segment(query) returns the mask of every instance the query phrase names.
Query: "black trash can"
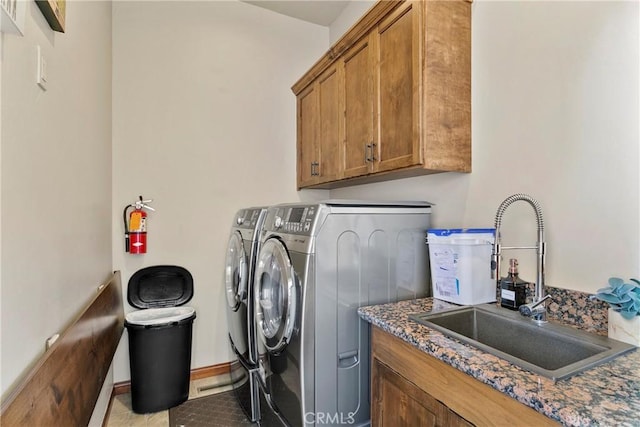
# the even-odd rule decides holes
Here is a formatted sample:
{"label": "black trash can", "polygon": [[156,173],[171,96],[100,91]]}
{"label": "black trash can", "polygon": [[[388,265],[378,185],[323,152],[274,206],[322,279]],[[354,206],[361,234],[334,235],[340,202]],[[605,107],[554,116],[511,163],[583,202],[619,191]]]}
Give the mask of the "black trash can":
{"label": "black trash can", "polygon": [[193,297],[193,280],[191,274],[184,268],[177,266],[155,266],[142,269],[136,272],[129,281],[127,294],[129,303],[134,307],[144,309],[128,313],[125,318],[125,326],[128,330],[131,384],[132,410],[137,413],[150,413],[168,409],[188,400],[192,341],[192,327],[196,314],[194,308],[181,306]]}

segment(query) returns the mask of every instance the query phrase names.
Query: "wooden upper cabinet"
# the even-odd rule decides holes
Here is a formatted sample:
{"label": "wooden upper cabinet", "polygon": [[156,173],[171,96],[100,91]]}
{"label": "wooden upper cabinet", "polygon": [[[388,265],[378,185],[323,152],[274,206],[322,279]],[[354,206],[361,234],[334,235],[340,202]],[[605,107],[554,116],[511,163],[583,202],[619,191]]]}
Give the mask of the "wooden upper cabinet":
{"label": "wooden upper cabinet", "polygon": [[340,73],[338,67],[332,67],[323,74],[318,80],[319,114],[318,113],[319,123],[319,156],[320,160],[316,172],[319,183],[334,181],[340,177],[341,173],[341,158],[342,134],[341,130],[343,117],[341,92],[342,92]]}
{"label": "wooden upper cabinet", "polygon": [[381,22],[377,29],[378,39],[378,88],[379,106],[378,141],[376,145],[376,159],[374,163],[374,171],[387,171],[420,164],[420,141],[419,98],[418,88],[420,83],[419,66],[420,55],[419,50],[419,13],[415,3],[407,2],[394,11],[390,16]]}
{"label": "wooden upper cabinet", "polygon": [[373,37],[366,37],[354,46],[345,55],[342,62],[345,83],[344,102],[345,131],[344,140],[344,178],[366,175],[372,171],[372,162],[374,155],[373,151],[377,140],[377,134],[374,139],[375,96],[374,85],[375,74],[373,66],[374,62],[374,49],[372,41]]}
{"label": "wooden upper cabinet", "polygon": [[324,72],[314,83],[303,90],[297,97],[298,158],[298,187],[308,187],[339,179],[341,172],[341,166],[340,156],[342,113],[340,99],[341,84],[337,67],[332,67]]}
{"label": "wooden upper cabinet", "polygon": [[[292,88],[298,99],[298,187],[334,188],[349,185],[447,171],[471,172],[470,109],[470,3],[464,0],[440,1],[412,1],[392,0],[377,2]],[[315,129],[316,158],[310,159],[300,153],[313,145],[310,129]],[[317,108],[306,108],[302,100],[311,92],[315,92]]]}
{"label": "wooden upper cabinet", "polygon": [[317,85],[312,85],[307,88],[297,96],[297,109],[298,113],[297,122],[297,163],[298,187],[304,187],[316,184],[316,163],[319,157],[317,123],[318,119],[318,99]]}

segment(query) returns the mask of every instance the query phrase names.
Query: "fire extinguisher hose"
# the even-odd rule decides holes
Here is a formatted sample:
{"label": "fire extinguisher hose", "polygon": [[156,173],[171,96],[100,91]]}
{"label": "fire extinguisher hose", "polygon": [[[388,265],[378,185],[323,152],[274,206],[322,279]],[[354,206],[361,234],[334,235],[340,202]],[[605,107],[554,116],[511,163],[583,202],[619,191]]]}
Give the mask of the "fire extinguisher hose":
{"label": "fire extinguisher hose", "polygon": [[126,205],[124,209],[123,214],[123,218],[125,234],[125,251],[129,253],[130,243],[130,237],[129,239],[130,232],[128,227],[127,216],[127,212],[129,208],[134,207],[134,205]]}

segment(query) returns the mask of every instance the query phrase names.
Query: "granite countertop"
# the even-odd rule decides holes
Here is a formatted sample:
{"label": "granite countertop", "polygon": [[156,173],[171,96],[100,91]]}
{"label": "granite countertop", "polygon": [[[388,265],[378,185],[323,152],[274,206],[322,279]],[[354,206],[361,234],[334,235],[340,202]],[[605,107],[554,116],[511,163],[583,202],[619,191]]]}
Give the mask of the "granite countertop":
{"label": "granite countertop", "polygon": [[566,425],[577,426],[640,426],[640,351],[635,351],[575,376],[555,382],[520,368],[502,359],[471,346],[445,336],[441,333],[409,319],[408,315],[442,308],[455,307],[455,305],[431,298],[419,299],[359,308],[358,313],[363,319],[400,338],[422,351],[444,362],[549,417]]}

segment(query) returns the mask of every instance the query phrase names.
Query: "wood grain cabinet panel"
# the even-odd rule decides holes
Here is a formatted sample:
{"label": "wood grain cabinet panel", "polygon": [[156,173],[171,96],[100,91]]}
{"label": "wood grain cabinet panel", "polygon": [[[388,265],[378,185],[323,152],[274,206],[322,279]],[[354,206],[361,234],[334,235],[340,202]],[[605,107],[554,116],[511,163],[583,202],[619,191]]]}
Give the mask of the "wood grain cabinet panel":
{"label": "wood grain cabinet panel", "polygon": [[344,156],[344,178],[366,175],[371,172],[371,162],[373,155],[372,151],[375,143],[374,134],[375,97],[373,84],[374,78],[372,37],[368,36],[348,51],[344,56],[343,62],[345,87],[344,100],[345,131],[343,148]]}
{"label": "wood grain cabinet panel", "polygon": [[[470,111],[470,3],[463,0],[439,1],[412,1],[392,0],[377,2],[292,88],[298,99],[298,188],[329,188],[446,171],[471,172]],[[301,98],[307,97],[311,86],[317,91],[319,83],[327,78],[327,73],[338,80],[326,92],[336,96],[325,96],[325,100],[333,99],[334,108],[324,105],[317,110],[305,109]],[[305,150],[309,140],[302,131],[308,127],[318,129],[316,152],[325,150],[327,154],[319,162],[320,177],[316,166],[300,163],[308,160],[299,153]],[[314,169],[317,174],[309,179],[308,169]]]}
{"label": "wood grain cabinet panel", "polygon": [[316,172],[319,183],[334,181],[341,176],[341,158],[340,148],[342,144],[341,136],[342,110],[342,105],[340,95],[342,90],[339,69],[334,67],[321,76],[319,80],[319,129],[320,133],[318,142],[319,148],[319,156],[320,160]]}
{"label": "wood grain cabinet panel", "polygon": [[318,118],[317,85],[312,85],[304,90],[297,98],[297,104],[298,118],[297,122],[298,132],[297,164],[298,172],[298,184],[302,187],[313,185],[317,183],[315,172],[316,164],[319,158],[318,151],[318,139],[317,124]]}
{"label": "wood grain cabinet panel", "polygon": [[297,124],[298,141],[297,146],[298,172],[298,187],[312,186],[339,179],[341,175],[341,155],[340,151],[341,143],[342,110],[339,98],[341,91],[341,80],[338,75],[338,68],[334,66],[324,72],[317,80],[298,95],[297,100],[298,119]]}
{"label": "wood grain cabinet panel", "polygon": [[387,366],[378,360],[374,360],[376,374],[374,378],[373,390],[377,398],[372,404],[372,412],[376,414],[372,426],[377,427],[434,427],[438,426],[459,427],[467,427],[473,425],[433,397],[399,375]]}
{"label": "wood grain cabinet panel", "polygon": [[413,36],[419,33],[418,11],[415,3],[407,2],[399,8],[380,24],[377,30],[379,42],[378,90],[379,94],[379,135],[376,151],[377,156],[373,166],[375,171],[387,171],[420,164],[420,134],[418,113],[419,109],[418,89],[419,85],[419,40]]}
{"label": "wood grain cabinet panel", "polygon": [[470,376],[419,350],[376,326],[372,327],[371,404],[372,427],[429,426],[465,427],[474,425],[481,426],[534,426],[538,427],[558,425],[554,421]]}

